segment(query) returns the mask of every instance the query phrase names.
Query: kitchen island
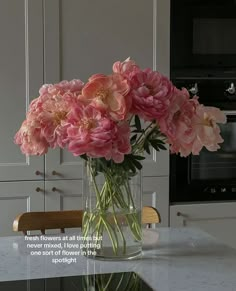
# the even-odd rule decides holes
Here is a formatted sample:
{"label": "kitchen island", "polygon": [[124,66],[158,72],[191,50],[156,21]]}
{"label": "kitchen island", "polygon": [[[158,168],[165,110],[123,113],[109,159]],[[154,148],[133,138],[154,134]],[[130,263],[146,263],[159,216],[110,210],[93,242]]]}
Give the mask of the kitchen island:
{"label": "kitchen island", "polygon": [[[72,261],[65,260],[58,263],[53,262],[54,256],[48,255],[44,255],[30,254],[31,251],[24,236],[6,237],[0,238],[0,290],[5,290],[12,291],[7,286],[6,281],[11,281],[30,279],[63,277],[93,274],[99,274],[123,272],[134,272],[140,276],[153,290],[160,291],[230,291],[236,290],[236,251],[220,242],[213,237],[200,230],[191,228],[159,228],[155,229],[144,230],[144,238],[143,253],[142,257],[127,261],[106,261],[89,259],[83,256],[76,256],[76,260]],[[65,290],[55,286],[44,290]],[[26,290],[32,290],[28,286]],[[32,287],[33,291],[38,289]]]}

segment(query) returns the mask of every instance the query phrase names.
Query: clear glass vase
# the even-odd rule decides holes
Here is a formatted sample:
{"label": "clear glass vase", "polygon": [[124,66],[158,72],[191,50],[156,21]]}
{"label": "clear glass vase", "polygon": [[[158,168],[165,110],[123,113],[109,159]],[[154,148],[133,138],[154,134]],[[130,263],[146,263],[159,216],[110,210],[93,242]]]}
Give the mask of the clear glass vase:
{"label": "clear glass vase", "polygon": [[90,257],[95,257],[105,259],[128,259],[136,257],[140,255],[142,250],[141,234],[141,201],[142,185],[141,172],[139,171],[134,175],[129,172],[124,170],[120,165],[113,162],[109,162],[104,159],[89,158],[85,163],[84,172],[83,195],[84,212],[82,225],[83,239],[83,253]]}
{"label": "clear glass vase", "polygon": [[132,272],[125,272],[121,273],[116,273],[100,274],[96,274],[84,275],[82,278],[82,286],[83,290],[95,290],[99,291],[110,290],[122,291],[127,290],[137,291],[144,290],[151,290],[146,288],[145,289],[146,285],[145,283],[136,273]]}

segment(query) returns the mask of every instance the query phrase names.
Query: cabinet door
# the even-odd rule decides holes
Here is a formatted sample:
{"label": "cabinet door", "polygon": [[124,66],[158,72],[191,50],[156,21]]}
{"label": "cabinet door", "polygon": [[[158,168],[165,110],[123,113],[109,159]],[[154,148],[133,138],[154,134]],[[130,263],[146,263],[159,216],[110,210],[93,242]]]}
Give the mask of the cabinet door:
{"label": "cabinet door", "polygon": [[[64,21],[63,17],[64,13],[62,6],[59,0],[44,1],[45,8],[44,11],[44,24],[46,28],[44,32],[44,56],[45,60],[44,65],[45,65],[44,70],[45,73],[44,78],[44,83],[56,83],[63,79],[71,79],[80,78],[77,73],[72,77],[66,76],[64,73],[64,64],[65,58],[67,59],[68,55],[66,55],[62,47],[67,41],[67,37],[71,37],[75,32],[76,28],[69,29],[63,33],[64,29]],[[45,179],[48,180],[75,179],[82,179],[83,173],[83,161],[78,157],[74,157],[72,154],[65,150],[57,149],[50,150],[46,156],[45,163]],[[77,1],[69,1],[68,6],[72,5],[71,10],[77,9],[79,2]],[[66,25],[72,25],[72,28],[77,19],[65,19],[71,23],[66,23]],[[77,67],[77,63],[70,62],[71,70],[75,71]],[[72,53],[75,53],[71,47],[71,57],[77,57]],[[77,37],[73,40],[77,43]]]}
{"label": "cabinet door", "polygon": [[[45,211],[62,210],[83,209],[82,198],[82,180],[59,180],[57,181],[46,181],[45,186]],[[168,226],[168,220],[169,212],[168,214],[169,188],[169,182],[168,177],[144,177],[143,182],[143,195],[142,200],[143,206],[148,205],[157,208],[161,215],[161,226]]]}
{"label": "cabinet door", "polygon": [[161,217],[161,221],[160,226],[168,226],[169,216],[169,181],[168,177],[144,177],[143,180],[143,195],[142,200],[143,206],[152,206],[156,208],[160,213]]}
{"label": "cabinet door", "polygon": [[43,34],[42,11],[42,0],[33,0],[29,1],[19,0],[1,0],[0,5],[0,36],[1,40],[0,53],[0,95],[1,99],[0,114],[0,130],[1,134],[0,145],[1,152],[0,157],[0,181],[19,180],[34,180],[43,179],[44,171],[44,161],[42,157],[38,157],[28,158],[21,154],[19,147],[14,144],[13,140],[16,133],[24,119],[30,99],[38,96],[38,88],[43,84]]}
{"label": "cabinet door", "polygon": [[[148,45],[151,47],[152,42],[152,54],[147,58],[151,60],[152,65],[149,65],[153,69],[159,71],[164,75],[169,76],[170,58],[170,0],[152,0],[147,6],[147,2],[143,1],[142,5],[148,7],[148,11],[146,16],[152,21],[152,28],[150,22],[146,23],[146,28],[148,35],[145,40],[149,39],[149,41],[143,44]],[[167,150],[158,152],[157,153],[154,149],[149,157],[148,155],[144,163],[144,170],[143,172],[144,176],[169,176],[169,149],[167,145]],[[140,50],[140,46],[137,46],[137,50],[142,54],[142,50]],[[146,60],[148,55],[141,56]],[[134,3],[130,6],[136,7],[137,4]],[[137,61],[140,62],[140,56],[138,56]],[[145,61],[143,66],[148,66],[148,65]],[[139,40],[142,41],[142,36]],[[143,19],[144,22],[147,19]],[[144,23],[140,24],[144,26]],[[135,46],[134,49],[135,52]]]}
{"label": "cabinet door", "polygon": [[83,175],[83,160],[79,157],[75,157],[69,152],[65,150],[57,149],[52,149],[54,150],[49,150],[49,151],[45,158],[45,179],[48,180],[74,179],[82,179]]}
{"label": "cabinet door", "polygon": [[45,184],[45,211],[68,210],[74,210],[81,209],[83,208],[82,201],[82,180],[59,180],[55,181],[46,181]]}
{"label": "cabinet door", "polygon": [[14,219],[17,215],[24,212],[37,211],[44,211],[44,181],[25,181],[23,182],[1,182],[0,185],[0,236],[17,235],[12,231],[12,227]]}
{"label": "cabinet door", "polygon": [[[45,78],[46,83],[57,82],[63,79],[68,80],[78,78],[86,82],[89,76],[96,73],[102,73],[109,74],[112,70],[112,64],[118,60],[123,60],[130,56],[143,68],[149,67],[156,69],[160,68],[165,74],[169,74],[169,36],[169,18],[166,19],[162,14],[169,16],[168,5],[169,1],[122,0],[118,1],[102,0],[98,1],[51,0],[45,2]],[[81,161],[69,154],[59,150],[47,155],[46,160],[46,179],[65,179],[69,178],[74,179],[82,178]],[[169,173],[169,155],[168,151],[163,151],[159,153],[154,152],[145,160],[143,176],[167,176]]]}
{"label": "cabinet door", "polygon": [[174,205],[170,207],[170,227],[180,227],[184,226],[191,227],[196,227],[200,228],[221,240],[223,242],[235,248],[236,248],[236,237],[234,232],[236,221],[236,202],[231,202],[227,203],[196,204],[188,205]]}

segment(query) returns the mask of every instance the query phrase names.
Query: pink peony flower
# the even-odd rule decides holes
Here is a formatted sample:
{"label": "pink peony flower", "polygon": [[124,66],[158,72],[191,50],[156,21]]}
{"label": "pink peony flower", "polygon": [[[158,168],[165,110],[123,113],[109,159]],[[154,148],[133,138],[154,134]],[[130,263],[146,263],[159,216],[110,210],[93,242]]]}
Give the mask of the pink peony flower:
{"label": "pink peony flower", "polygon": [[91,104],[95,107],[111,116],[115,121],[123,120],[126,119],[128,114],[131,100],[128,98],[126,96],[129,90],[129,86],[126,80],[119,74],[115,74],[108,76],[103,75],[99,74],[100,75],[94,75],[90,78],[88,83],[84,87],[82,90],[82,94],[78,99],[87,104]]}
{"label": "pink peony flower", "polygon": [[120,122],[116,127],[113,133],[114,133],[112,147],[111,152],[110,152],[104,157],[108,160],[112,159],[114,162],[119,163],[123,162],[125,154],[129,154],[131,152],[130,137],[130,131],[129,124],[126,122]]}
{"label": "pink peony flower", "polygon": [[[158,123],[163,134],[164,133],[170,139],[175,139],[179,130],[183,127],[183,124],[187,124],[184,126],[189,127],[191,124],[192,115],[195,111],[195,104],[197,101],[196,97],[190,103],[190,97],[188,91],[185,89],[180,90],[176,89],[174,89],[173,93],[169,101],[169,104],[168,108],[163,115],[159,118]],[[181,115],[181,113],[185,108],[187,115],[185,114]]]}
{"label": "pink peony flower", "polygon": [[78,156],[83,154],[87,154],[92,157],[101,157],[107,154],[111,150],[112,144],[112,140],[111,140],[114,124],[111,120],[103,117],[100,111],[93,107],[88,105],[88,106],[80,105],[82,106],[75,106],[69,115],[68,120],[68,126],[67,130],[68,136],[68,150],[74,154],[72,155]]}
{"label": "pink peony flower", "polygon": [[219,108],[211,107],[206,107],[202,105],[198,105],[196,109],[196,114],[193,118],[193,123],[194,131],[196,132],[197,138],[195,142],[195,150],[196,154],[200,154],[199,153],[203,146],[204,146],[210,151],[215,151],[221,147],[218,144],[223,142],[224,141],[220,135],[220,129],[217,123],[226,123],[226,117],[223,112],[218,109]]}
{"label": "pink peony flower", "polygon": [[108,160],[112,159],[116,162],[122,162],[126,153],[130,152],[129,137],[129,126],[122,125],[120,126],[112,120],[103,115],[98,109],[90,105],[86,106],[82,105],[83,106],[75,106],[68,116],[68,125],[66,125],[68,137],[68,150],[76,156],[86,154],[91,157],[104,157]]}
{"label": "pink peony flower", "polygon": [[131,84],[131,88],[132,88],[130,93],[132,97],[132,105],[131,112],[138,115],[146,121],[150,121],[155,119],[159,119],[166,114],[167,111],[170,104],[170,99],[173,93],[175,88],[169,80],[158,72],[154,72],[150,69],[148,69],[139,72],[132,77]]}
{"label": "pink peony flower", "polygon": [[70,92],[76,95],[82,94],[81,93],[84,84],[81,80],[77,79],[74,79],[70,81],[68,81],[64,80],[56,84],[45,84],[40,88],[39,92],[41,96],[46,94],[53,95],[63,95],[68,92]]}
{"label": "pink peony flower", "polygon": [[170,145],[170,149],[172,153],[180,153],[181,156],[186,156],[193,152],[194,154],[194,141],[196,138],[196,133],[193,127],[192,121],[195,114],[196,107],[199,103],[198,104],[197,98],[189,99],[189,95],[186,89],[176,91],[176,95],[173,96],[171,104],[167,116],[161,119],[159,123],[161,131],[167,136],[167,140]]}
{"label": "pink peony flower", "polygon": [[66,121],[68,113],[71,109],[78,101],[77,97],[72,93],[68,91],[63,96],[59,94],[55,95],[51,95],[47,93],[40,96],[31,102],[27,116],[27,123],[30,127],[35,129],[40,130],[40,134],[47,142],[50,147],[54,148],[58,146],[62,148],[66,147],[66,142],[67,134],[64,126],[63,126]]}
{"label": "pink peony flower", "polygon": [[[81,80],[63,81],[56,84],[45,84],[40,89],[40,96],[31,102],[24,122],[15,136],[15,143],[19,144],[23,153],[40,155],[46,153],[49,147],[53,148],[58,147],[64,148],[68,146],[68,150],[77,156],[85,154],[91,157],[102,157],[119,163],[124,160],[124,155],[131,153],[129,118],[133,115],[138,115],[146,121],[152,122],[156,120],[158,126],[170,145],[171,153],[180,153],[181,157],[191,154],[198,154],[204,146],[210,151],[215,151],[223,141],[220,135],[220,129],[217,123],[223,123],[227,120],[224,115],[219,109],[212,107],[205,107],[198,102],[198,97],[190,98],[188,91],[184,87],[181,91],[174,86],[170,80],[161,74],[150,69],[141,70],[134,61],[129,58],[122,62],[118,61],[113,64],[113,74],[109,75],[97,74],[91,76],[85,85]],[[143,146],[141,141],[149,137],[141,135],[138,139],[141,152]]]}
{"label": "pink peony flower", "polygon": [[26,119],[22,124],[21,127],[14,137],[14,142],[18,145],[19,145],[23,154],[30,155],[44,155],[48,150],[49,145],[46,140],[41,134],[41,132],[40,128],[30,126],[27,121]]}
{"label": "pink peony flower", "polygon": [[67,114],[75,103],[78,102],[77,99],[78,96],[81,92],[83,86],[83,82],[79,80],[74,80],[70,81],[63,81],[57,84],[47,84],[43,85],[39,91],[40,92],[40,96],[32,101],[29,107],[29,110],[27,114],[27,122],[32,128],[34,127],[41,131],[41,135],[45,138],[48,143],[50,147],[54,148],[58,146],[64,148],[66,144],[65,142],[66,138],[66,132],[64,129],[62,132],[62,123],[66,120]]}
{"label": "pink peony flower", "polygon": [[113,64],[113,72],[116,73],[120,74],[124,77],[130,81],[134,75],[141,71],[140,70],[140,69],[133,60],[130,60],[130,58],[127,58],[126,60],[122,62],[118,61]]}
{"label": "pink peony flower", "polygon": [[[63,95],[58,95],[52,96],[44,95],[45,99],[43,103],[38,102],[39,107],[38,118],[40,121],[40,125],[42,134],[45,138],[49,144],[52,149],[58,146],[62,148],[66,147],[67,133],[64,125],[67,121],[67,115],[70,111],[78,102],[78,100],[72,93],[68,92]],[[30,112],[27,116],[29,121],[35,119],[35,114],[31,115]]]}
{"label": "pink peony flower", "polygon": [[218,143],[224,142],[220,136],[220,131],[218,126],[216,123],[225,123],[225,116],[218,108],[209,108],[199,104],[197,100],[197,96],[192,99],[189,98],[189,94],[185,88],[181,90],[175,90],[175,94],[173,94],[167,115],[162,117],[159,121],[160,130],[167,137],[167,141],[170,145],[170,149],[172,153],[180,153],[181,156],[187,156],[192,153],[197,156],[204,145],[209,150],[217,150],[219,147]]}

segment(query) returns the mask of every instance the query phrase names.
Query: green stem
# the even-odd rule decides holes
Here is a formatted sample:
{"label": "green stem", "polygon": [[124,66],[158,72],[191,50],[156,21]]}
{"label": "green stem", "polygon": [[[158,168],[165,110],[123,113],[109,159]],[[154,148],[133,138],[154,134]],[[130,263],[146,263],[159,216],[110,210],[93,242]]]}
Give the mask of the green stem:
{"label": "green stem", "polygon": [[118,291],[120,286],[122,283],[124,275],[124,274],[123,272],[119,281],[115,290],[116,291]]}
{"label": "green stem", "polygon": [[109,280],[108,280],[106,285],[105,286],[101,291],[106,291],[109,286],[110,283],[114,275],[115,274],[111,274],[109,277]]}
{"label": "green stem", "polygon": [[[94,210],[99,209],[96,211],[87,211],[84,213],[83,226],[83,236],[91,235],[99,237],[106,231],[110,240],[114,254],[117,255],[119,247],[119,242],[121,242],[123,250],[123,254],[126,254],[127,247],[126,246],[126,241],[117,213],[122,210],[126,211],[125,216],[126,220],[135,240],[139,241],[141,238],[140,213],[130,213],[130,204],[132,207],[132,211],[136,211],[135,204],[132,195],[129,183],[129,176],[123,173],[119,167],[118,168],[112,164],[108,167],[105,160],[96,159],[96,163],[90,163],[94,161],[89,161],[88,168],[88,172],[91,178],[96,196],[96,204]],[[100,191],[96,180],[97,174],[103,173],[105,181]],[[107,216],[109,208],[111,211],[111,216]],[[125,194],[124,196],[123,190],[125,190]],[[121,211],[122,215],[125,214]],[[119,237],[117,234],[119,231]]]}
{"label": "green stem", "polygon": [[143,136],[145,136],[146,133],[153,124],[153,122],[151,122],[145,129],[142,133],[137,140],[137,144],[139,141],[140,140],[141,140]]}
{"label": "green stem", "polygon": [[156,128],[158,126],[155,123],[151,122],[145,129],[143,133],[141,134],[137,140],[135,145],[133,146],[132,153],[135,154],[142,153],[143,151],[144,144],[145,142]]}
{"label": "green stem", "polygon": [[100,193],[98,188],[94,174],[93,175],[92,171],[91,167],[92,169],[91,164],[89,161],[89,175],[91,175],[93,183],[94,188],[98,202],[98,203],[100,210],[102,205],[101,202],[100,197]]}
{"label": "green stem", "polygon": [[[123,234],[122,229],[121,229],[119,224],[117,220],[116,213],[113,202],[113,200],[111,200],[112,204],[112,206],[114,218],[115,223],[118,230],[120,234],[121,238],[123,242],[123,254],[127,253],[126,252],[126,241]],[[108,182],[108,187],[110,186]],[[110,190],[111,192],[111,189]]]}
{"label": "green stem", "polygon": [[129,181],[125,181],[124,186],[125,184],[125,189],[126,189],[128,196],[130,202],[131,199],[132,206],[134,210],[135,208],[135,206],[132,195],[129,183]]}
{"label": "green stem", "polygon": [[111,230],[108,228],[110,227],[109,223],[105,221],[105,219],[101,216],[102,221],[105,227],[110,238],[112,244],[113,250],[114,253],[117,254],[118,245],[117,241],[118,243],[118,239],[115,232],[114,233],[115,239],[113,239]]}

